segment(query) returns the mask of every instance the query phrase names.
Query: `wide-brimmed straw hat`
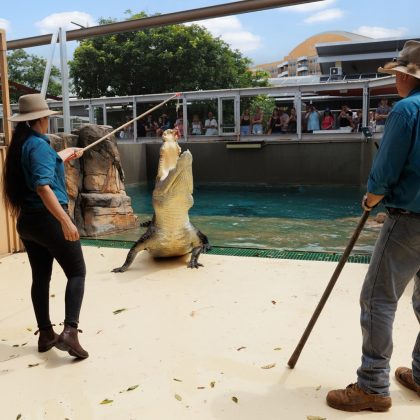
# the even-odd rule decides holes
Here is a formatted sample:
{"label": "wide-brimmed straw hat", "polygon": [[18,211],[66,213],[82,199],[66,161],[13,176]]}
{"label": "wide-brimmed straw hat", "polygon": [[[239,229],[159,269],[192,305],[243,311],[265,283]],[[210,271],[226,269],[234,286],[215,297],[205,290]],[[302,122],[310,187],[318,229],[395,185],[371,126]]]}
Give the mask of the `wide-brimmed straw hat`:
{"label": "wide-brimmed straw hat", "polygon": [[12,116],[8,119],[13,122],[17,122],[35,120],[44,117],[56,114],[59,114],[59,112],[50,110],[46,101],[42,94],[27,94],[29,95],[24,95],[19,98],[19,113]]}
{"label": "wide-brimmed straw hat", "polygon": [[405,73],[416,78],[420,79],[420,41],[410,40],[405,43],[403,48],[400,52],[398,57],[394,59],[395,60],[384,65],[384,67],[379,67],[377,72],[395,75],[398,72]]}

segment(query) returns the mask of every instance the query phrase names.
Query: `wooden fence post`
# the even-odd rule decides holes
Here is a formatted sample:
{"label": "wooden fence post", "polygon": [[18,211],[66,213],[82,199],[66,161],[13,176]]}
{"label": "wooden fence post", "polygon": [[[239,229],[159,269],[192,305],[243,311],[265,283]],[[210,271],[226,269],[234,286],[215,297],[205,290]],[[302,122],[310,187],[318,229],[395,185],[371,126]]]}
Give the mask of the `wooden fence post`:
{"label": "wooden fence post", "polygon": [[[5,142],[4,146],[0,146],[0,187],[2,190],[2,179],[4,164],[8,146],[10,143],[12,134],[11,125],[8,119],[11,114],[8,77],[7,56],[6,32],[0,29],[0,76],[2,100],[3,112],[3,130],[5,138]],[[3,198],[0,192],[0,254],[3,254],[21,251],[23,247],[19,239],[16,229],[16,220],[11,215]]]}

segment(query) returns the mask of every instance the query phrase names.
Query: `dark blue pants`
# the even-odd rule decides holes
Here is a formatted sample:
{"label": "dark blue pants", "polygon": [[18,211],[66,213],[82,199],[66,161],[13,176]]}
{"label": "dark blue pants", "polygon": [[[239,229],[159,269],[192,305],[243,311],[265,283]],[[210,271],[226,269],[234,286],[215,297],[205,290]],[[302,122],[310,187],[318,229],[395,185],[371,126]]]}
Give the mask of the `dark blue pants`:
{"label": "dark blue pants", "polygon": [[32,271],[32,280],[31,297],[39,329],[44,329],[51,326],[49,310],[49,290],[53,264],[55,258],[67,276],[67,283],[65,295],[65,323],[74,327],[78,326],[80,310],[83,298],[86,269],[82,251],[80,241],[69,241],[65,239],[61,225],[48,210],[44,209],[22,210],[17,222],[17,230],[27,252]]}

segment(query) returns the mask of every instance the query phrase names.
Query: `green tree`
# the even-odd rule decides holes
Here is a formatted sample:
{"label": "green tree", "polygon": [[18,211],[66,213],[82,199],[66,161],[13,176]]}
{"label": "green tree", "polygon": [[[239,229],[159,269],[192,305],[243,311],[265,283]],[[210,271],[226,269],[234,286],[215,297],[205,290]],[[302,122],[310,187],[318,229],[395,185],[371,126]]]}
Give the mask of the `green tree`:
{"label": "green tree", "polygon": [[[70,71],[76,93],[81,97],[91,97],[159,93],[163,92],[223,89],[264,85],[267,79],[265,74],[248,71],[250,61],[219,38],[214,38],[203,26],[195,25],[175,25],[111,35],[84,40],[75,51],[73,60],[70,64]],[[129,19],[147,17],[145,13],[129,16]],[[100,24],[110,23],[113,19],[101,20]]]}
{"label": "green tree", "polygon": [[249,107],[252,115],[255,111],[257,107],[262,111],[264,115],[263,122],[264,130],[266,130],[268,121],[271,115],[273,110],[276,106],[275,99],[267,96],[268,95],[259,95],[251,99]]}
{"label": "green tree", "polygon": [[[17,49],[8,54],[8,64],[9,80],[16,82],[36,90],[41,90],[46,65],[46,61],[44,58],[34,55],[27,54],[23,49]],[[52,66],[47,93],[52,95],[59,96],[61,95],[61,83],[56,79],[60,77],[60,71],[56,66]],[[11,101],[16,102],[21,93],[11,91]]]}

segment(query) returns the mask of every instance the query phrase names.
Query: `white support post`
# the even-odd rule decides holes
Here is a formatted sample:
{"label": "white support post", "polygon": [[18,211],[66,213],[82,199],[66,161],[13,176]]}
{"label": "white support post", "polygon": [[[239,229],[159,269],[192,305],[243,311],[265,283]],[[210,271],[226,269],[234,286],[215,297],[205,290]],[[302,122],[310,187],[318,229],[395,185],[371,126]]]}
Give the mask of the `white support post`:
{"label": "white support post", "polygon": [[45,97],[47,92],[49,81],[50,76],[51,72],[52,64],[54,58],[54,54],[55,48],[58,38],[58,30],[53,33],[51,41],[51,52],[49,60],[47,62],[44,74],[44,77],[41,90],[41,94]]}
{"label": "white support post", "polygon": [[237,140],[240,140],[240,95],[238,94],[235,95],[234,104],[234,117],[235,129],[235,133]]}
{"label": "white support post", "polygon": [[301,110],[302,106],[302,96],[300,91],[299,91],[295,93],[294,102],[294,106],[296,110],[297,126],[297,136],[298,140],[302,140],[302,114]]}
{"label": "white support post", "polygon": [[[137,126],[138,122],[136,120],[133,124],[133,141],[136,142],[137,140],[138,135],[137,130]],[[137,116],[137,108],[136,103],[137,105],[135,98],[133,98],[132,106],[133,106],[132,114],[132,118],[135,119]]]}
{"label": "white support post", "polygon": [[[222,98],[220,97],[217,98],[218,104],[218,116],[217,120],[218,124],[218,134],[216,135],[221,136],[219,135],[223,134],[222,129]],[[204,117],[207,118],[207,117],[208,116]]]}
{"label": "white support post", "polygon": [[363,87],[363,96],[362,115],[362,127],[367,127],[369,123],[369,96],[369,88],[367,84]]}
{"label": "white support post", "polygon": [[62,87],[63,109],[63,124],[65,133],[70,133],[70,107],[69,96],[68,63],[67,59],[66,38],[66,32],[64,28],[59,28],[60,50],[61,75],[62,77]]}
{"label": "white support post", "polygon": [[94,108],[92,104],[90,102],[89,104],[89,123],[94,124],[95,122],[94,117],[95,119],[94,114]]}
{"label": "white support post", "polygon": [[103,104],[102,109],[103,107],[103,125],[107,125],[107,115],[106,104]]}
{"label": "white support post", "polygon": [[189,130],[188,124],[187,105],[187,99],[183,96],[182,95],[182,100],[183,118],[183,130],[184,140],[187,141],[188,139],[188,128]]}

